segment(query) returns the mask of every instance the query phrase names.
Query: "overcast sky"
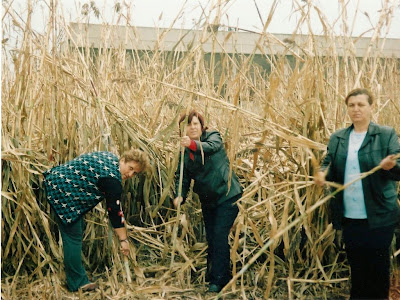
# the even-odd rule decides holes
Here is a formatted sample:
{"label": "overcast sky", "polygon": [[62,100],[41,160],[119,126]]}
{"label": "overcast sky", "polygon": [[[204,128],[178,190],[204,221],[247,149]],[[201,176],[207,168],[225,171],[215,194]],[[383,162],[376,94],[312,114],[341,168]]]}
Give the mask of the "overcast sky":
{"label": "overcast sky", "polygon": [[[193,28],[194,23],[200,19],[203,10],[209,16],[211,4],[217,4],[218,0],[190,0],[186,1],[182,0],[95,0],[95,4],[98,8],[101,15],[98,20],[91,12],[89,22],[94,23],[116,23],[118,19],[114,9],[116,1],[121,3],[121,8],[125,13],[127,9],[123,3],[127,3],[130,8],[129,12],[131,24],[136,26],[159,27],[169,27],[176,17],[180,16],[174,27],[179,28]],[[312,0],[313,5],[317,6],[338,35],[343,32],[343,24],[342,19],[338,18],[341,9],[340,2],[348,2],[347,9],[347,21],[350,28],[354,25],[352,35],[357,36],[364,32],[371,30],[365,35],[370,36],[373,28],[378,22],[383,0]],[[221,24],[260,32],[269,14],[273,0],[232,0],[220,2],[226,3],[221,8],[222,13]],[[293,13],[295,7],[305,4],[305,0],[278,0],[277,7],[267,31],[271,33],[293,33],[300,17],[300,13]],[[90,4],[90,0],[58,0],[57,2],[67,21],[84,21],[81,13],[83,4]],[[394,9],[395,14],[391,21],[388,37],[400,39],[400,0],[391,0],[391,5]],[[43,28],[43,20],[48,18],[45,14],[50,0],[33,0],[35,16],[33,20],[37,29]],[[314,34],[322,34],[322,26],[316,12],[311,10],[312,29]],[[13,5],[22,15],[28,0],[14,0]],[[308,33],[307,26],[303,26],[299,32]],[[119,19],[120,24],[126,24],[125,19]],[[183,13],[178,15],[182,8]],[[358,3],[358,12],[356,9]]]}

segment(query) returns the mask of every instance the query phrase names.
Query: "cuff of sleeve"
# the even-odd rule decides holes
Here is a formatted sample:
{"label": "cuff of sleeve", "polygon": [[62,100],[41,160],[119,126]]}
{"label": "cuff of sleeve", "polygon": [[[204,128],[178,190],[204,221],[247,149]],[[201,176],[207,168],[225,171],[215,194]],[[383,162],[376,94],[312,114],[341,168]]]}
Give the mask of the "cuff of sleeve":
{"label": "cuff of sleeve", "polygon": [[119,222],[111,221],[111,224],[114,229],[120,228],[124,227],[124,224],[118,221]]}
{"label": "cuff of sleeve", "polygon": [[400,176],[400,168],[399,164],[396,164],[393,168],[389,170],[389,172],[395,175]]}

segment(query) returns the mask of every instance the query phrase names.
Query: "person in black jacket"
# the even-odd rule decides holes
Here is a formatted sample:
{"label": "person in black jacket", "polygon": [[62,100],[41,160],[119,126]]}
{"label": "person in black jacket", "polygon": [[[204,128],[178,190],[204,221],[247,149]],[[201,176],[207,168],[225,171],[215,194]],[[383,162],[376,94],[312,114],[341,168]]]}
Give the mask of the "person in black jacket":
{"label": "person in black jacket", "polygon": [[110,221],[121,243],[121,252],[125,255],[129,255],[129,249],[128,237],[124,223],[125,219],[122,211],[120,199],[122,191],[121,182],[149,169],[149,161],[146,153],[136,149],[132,149],[123,154],[120,159],[115,155],[109,152],[94,152],[82,155],[64,164],[55,167],[45,172],[43,182],[46,192],[47,200],[56,214],[56,221],[60,230],[63,243],[64,263],[68,290],[73,291],[80,289],[84,291],[90,291],[97,288],[97,284],[90,282],[83,266],[81,255],[82,249],[83,225],[83,216],[103,199],[105,198]]}
{"label": "person in black jacket", "polygon": [[[193,110],[188,116],[184,115],[180,117],[180,124],[187,118],[187,125],[185,134],[181,139],[181,146],[185,147],[183,176],[182,181],[182,193],[173,200],[176,207],[184,201],[189,190],[191,179],[195,180],[193,190],[200,198],[205,226],[208,246],[206,281],[210,281],[209,292],[218,292],[231,280],[230,261],[230,247],[228,241],[228,235],[238,213],[238,208],[235,202],[242,196],[242,189],[237,177],[233,172],[230,174],[228,158],[223,145],[222,139],[218,131],[206,131],[202,115]],[[176,172],[176,193],[178,193],[180,177],[180,162]]]}
{"label": "person in black jacket", "polygon": [[343,229],[343,235],[347,256],[351,270],[351,299],[387,299],[390,285],[390,245],[392,241],[394,231],[399,215],[399,206],[397,202],[397,190],[396,181],[400,180],[400,159],[395,160],[395,155],[400,153],[400,147],[397,134],[393,128],[386,126],[381,126],[371,122],[373,95],[367,89],[355,89],[348,94],[345,101],[352,126],[335,132],[331,137],[328,146],[328,152],[322,164],[321,170],[315,174],[315,183],[321,186],[328,180],[342,184],[346,184],[360,177],[361,173],[366,172],[379,165],[381,169],[369,176],[353,183],[331,201],[331,207],[334,229]]}

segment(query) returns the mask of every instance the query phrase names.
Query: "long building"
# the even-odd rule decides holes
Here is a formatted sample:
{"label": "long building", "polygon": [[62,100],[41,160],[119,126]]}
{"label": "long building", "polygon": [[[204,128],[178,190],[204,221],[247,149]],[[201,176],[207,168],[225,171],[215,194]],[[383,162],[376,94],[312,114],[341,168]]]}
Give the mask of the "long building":
{"label": "long building", "polygon": [[70,23],[70,30],[74,46],[80,47],[107,48],[116,48],[123,47],[128,50],[139,50],[150,51],[154,50],[171,51],[180,51],[184,52],[200,45],[205,53],[230,53],[272,55],[284,54],[299,57],[303,55],[316,55],[323,56],[335,53],[342,57],[349,56],[364,57],[365,55],[373,57],[400,58],[400,39],[394,39],[390,38],[384,39],[377,38],[373,40],[369,37],[354,38],[340,36],[336,37],[300,35],[278,34],[247,32],[221,28],[217,26],[209,26],[207,30],[201,31],[196,30],[143,27],[134,27],[77,23]]}
{"label": "long building", "polygon": [[235,62],[231,67],[234,73],[246,63],[250,62],[249,67],[250,74],[258,73],[269,74],[277,58],[284,58],[288,67],[292,68],[298,63],[302,64],[305,57],[315,56],[322,57],[339,57],[340,61],[356,58],[359,62],[365,58],[372,59],[391,59],[400,60],[400,39],[373,39],[365,37],[358,38],[339,36],[320,36],[261,33],[238,31],[231,28],[221,28],[215,25],[209,26],[204,30],[194,30],[120,26],[77,23],[70,23],[70,38],[67,43],[69,47],[81,49],[90,49],[94,55],[98,51],[114,49],[124,49],[128,52],[127,59],[141,56],[145,51],[148,55],[155,51],[164,53],[178,60],[189,51],[202,50],[204,54],[204,60],[212,72],[214,85],[219,84],[223,70],[221,63],[227,55]]}

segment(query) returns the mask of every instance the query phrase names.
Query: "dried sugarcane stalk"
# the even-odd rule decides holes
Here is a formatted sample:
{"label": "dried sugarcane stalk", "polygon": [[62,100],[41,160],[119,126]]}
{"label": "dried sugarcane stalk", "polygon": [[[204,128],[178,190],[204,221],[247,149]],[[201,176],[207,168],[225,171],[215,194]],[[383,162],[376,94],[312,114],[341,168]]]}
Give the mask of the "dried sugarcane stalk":
{"label": "dried sugarcane stalk", "polygon": [[[176,247],[177,233],[180,219],[181,201],[178,201],[177,211],[176,216],[176,221],[173,228],[172,237],[172,242],[171,257],[171,261],[170,265],[172,269],[174,262],[175,251]],[[181,145],[180,150],[181,155],[180,160],[180,173],[177,197],[182,197],[182,185],[183,181],[184,165],[184,161],[185,147]],[[186,129],[187,124],[188,114],[190,110],[190,106],[187,106],[186,112],[186,116],[182,123],[181,124],[181,136],[185,135]]]}
{"label": "dried sugarcane stalk", "polygon": [[[143,51],[137,29],[131,26],[121,6],[115,16],[119,20],[126,20],[126,26],[98,26],[99,43],[91,44],[89,20],[96,2],[90,1],[88,14],[78,26],[71,26],[55,11],[62,9],[62,2],[54,0],[45,10],[49,11],[45,32],[36,33],[29,15],[38,8],[33,0],[26,3],[27,19],[16,11],[12,1],[3,1],[2,77],[2,171],[2,292],[5,299],[43,299],[54,293],[54,287],[63,280],[60,274],[61,249],[56,225],[52,220],[49,207],[40,191],[33,187],[36,175],[57,164],[73,158],[82,153],[106,148],[119,153],[131,147],[142,148],[159,164],[154,176],[145,181],[139,177],[124,186],[124,209],[128,218],[129,237],[138,244],[137,259],[128,258],[133,283],[120,288],[120,277],[125,277],[125,262],[119,255],[112,270],[104,263],[117,253],[117,242],[103,243],[100,237],[108,234],[104,225],[104,207],[100,205],[87,215],[86,235],[91,242],[82,246],[89,270],[105,270],[102,297],[108,300],[117,295],[123,298],[206,298],[197,286],[202,283],[202,271],[206,254],[200,202],[190,200],[178,213],[163,203],[168,197],[180,152],[176,146],[176,120],[184,98],[194,97],[192,108],[206,112],[207,124],[231,138],[229,159],[245,190],[232,247],[233,270],[235,275],[279,229],[283,229],[323,196],[324,191],[310,182],[312,167],[307,147],[320,160],[331,132],[346,126],[347,121],[343,101],[344,96],[357,82],[367,84],[377,96],[375,120],[400,130],[400,115],[398,98],[400,83],[398,57],[386,57],[384,47],[394,40],[384,39],[395,7],[392,0],[382,4],[379,21],[372,23],[374,37],[364,53],[356,51],[359,38],[351,36],[351,20],[346,15],[347,3],[341,1],[343,32],[338,38],[322,12],[313,2],[293,1],[294,14],[302,14],[292,36],[285,38],[266,32],[280,1],[273,1],[268,19],[258,32],[254,32],[254,46],[244,55],[238,42],[241,34],[234,31],[207,32],[211,18],[206,8],[193,30],[183,31],[171,50],[164,45],[173,29],[154,29],[160,33],[152,50]],[[251,272],[241,273],[240,282],[228,298],[262,298],[267,286],[270,299],[287,298],[287,285],[276,285],[274,281],[288,278],[291,298],[308,298],[332,298],[327,293],[345,288],[348,269],[333,241],[335,232],[328,226],[327,207],[320,206],[276,239],[275,253],[269,248],[259,258],[261,264],[253,263]],[[324,47],[320,47],[316,36],[300,34],[299,28],[310,25],[310,10],[317,13],[324,28]],[[182,228],[182,211],[189,212],[186,234],[175,238],[175,251],[182,261],[175,256],[172,271],[169,257],[173,227]],[[302,223],[309,226],[302,256],[299,250]],[[224,13],[226,1],[218,1],[209,13]],[[57,298],[70,298],[65,289],[55,290]],[[118,29],[125,32],[122,45],[117,37]],[[183,276],[186,283],[185,290],[176,284]],[[284,50],[279,54],[270,56],[276,46]],[[320,262],[327,276],[321,277]],[[133,45],[131,51],[126,51],[124,45]],[[13,40],[15,30],[19,41]],[[107,145],[110,136],[114,144]],[[113,251],[106,251],[109,244]]]}
{"label": "dried sugarcane stalk", "polygon": [[[236,280],[240,276],[247,271],[250,266],[280,237],[290,229],[307,217],[311,213],[324,204],[330,199],[340,192],[344,190],[348,187],[354,183],[367,177],[381,169],[382,167],[379,165],[369,171],[361,174],[360,177],[356,178],[342,186],[337,188],[337,189],[322,199],[318,201],[308,209],[302,214],[284,228],[278,231],[265,243],[249,261],[229,282],[219,293],[216,297],[218,300],[223,294]],[[397,159],[400,158],[400,152],[399,154],[394,155],[393,159]]]}
{"label": "dried sugarcane stalk", "polygon": [[128,284],[132,283],[131,276],[131,272],[129,267],[129,263],[128,256],[124,255],[124,265],[127,278],[127,282]]}

